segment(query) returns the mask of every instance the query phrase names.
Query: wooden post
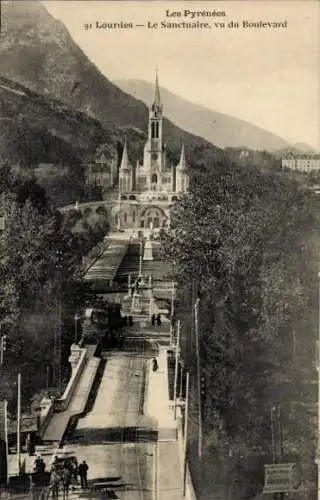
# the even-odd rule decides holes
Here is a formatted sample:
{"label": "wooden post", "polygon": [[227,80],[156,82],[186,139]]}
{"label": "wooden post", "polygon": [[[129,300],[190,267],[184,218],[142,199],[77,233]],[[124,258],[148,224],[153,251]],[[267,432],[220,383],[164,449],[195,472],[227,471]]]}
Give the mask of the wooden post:
{"label": "wooden post", "polygon": [[46,389],[48,392],[50,381],[49,379],[50,375],[50,367],[48,364],[46,367]]}
{"label": "wooden post", "polygon": [[[272,437],[273,459],[273,463],[277,464],[281,463],[282,459],[282,443],[281,420],[281,410],[279,405],[275,405],[271,407],[271,425]],[[284,500],[284,492],[274,493],[274,500]]]}
{"label": "wooden post", "polygon": [[173,318],[174,312],[174,302],[175,298],[174,296],[175,290],[174,285],[174,281],[172,281],[172,288],[171,305],[171,318]]}
{"label": "wooden post", "polygon": [[20,459],[20,450],[21,444],[20,446],[21,425],[21,373],[18,373],[18,390],[17,399],[18,397],[17,406],[17,451],[18,469],[18,473],[20,476],[20,470],[21,466]]}
{"label": "wooden post", "polygon": [[183,470],[183,497],[187,496],[186,495],[186,491],[187,469],[187,442],[188,420],[188,411],[189,389],[189,374],[187,371],[186,378],[186,393],[185,404],[184,425],[184,439],[183,443],[184,447],[183,461],[184,459]]}
{"label": "wooden post", "polygon": [[159,500],[161,499],[160,488],[160,458],[159,447],[159,443],[157,440],[156,447],[156,499]]}
{"label": "wooden post", "polygon": [[182,400],[183,392],[183,366],[181,362],[180,371],[180,377],[179,394],[179,398],[181,398]]}
{"label": "wooden post", "polygon": [[174,384],[174,417],[176,420],[177,412],[177,389],[178,369],[179,352],[180,338],[180,320],[178,320],[177,325],[177,339],[176,343],[175,360]]}
{"label": "wooden post", "polygon": [[[139,265],[139,276],[143,275],[142,274],[142,253],[140,254]],[[141,253],[142,251],[142,244],[141,246]]]}
{"label": "wooden post", "polygon": [[[8,438],[8,420],[7,407],[8,403],[7,400],[4,400],[4,424],[5,438],[6,456],[6,460],[8,464],[9,447]],[[6,482],[8,483],[9,478],[8,473],[8,466],[7,469],[7,473]]]}

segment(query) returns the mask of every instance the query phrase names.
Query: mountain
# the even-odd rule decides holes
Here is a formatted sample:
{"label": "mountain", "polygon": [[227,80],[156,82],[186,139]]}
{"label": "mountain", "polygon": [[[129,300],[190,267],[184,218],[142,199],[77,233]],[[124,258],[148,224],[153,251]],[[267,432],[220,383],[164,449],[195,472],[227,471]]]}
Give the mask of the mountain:
{"label": "mountain", "polygon": [[274,154],[277,158],[292,157],[307,157],[305,156],[319,157],[319,153],[313,148],[307,144],[303,143],[296,143],[291,146],[289,146],[285,148],[280,149],[274,152]]}
{"label": "mountain", "polygon": [[[49,14],[41,2],[35,1],[15,1],[2,3],[2,26],[0,50],[0,75],[48,98],[57,99],[71,109],[78,110],[99,121],[103,128],[110,130],[119,129],[125,136],[128,128],[142,137],[146,133],[148,120],[148,110],[145,104],[124,92],[104,76],[75,43],[64,25]],[[188,133],[166,120],[164,124],[164,138],[169,154],[176,161],[183,141],[189,154],[199,157],[199,149],[209,147],[214,158],[222,158],[222,152],[216,148],[211,147],[205,140]],[[139,148],[141,155],[141,144]]]}
{"label": "mountain", "polygon": [[0,152],[2,158],[13,163],[28,166],[33,166],[43,162],[64,165],[78,165],[89,160],[93,157],[97,147],[103,143],[112,143],[116,148],[116,135],[103,128],[98,120],[89,117],[85,114],[67,106],[60,101],[52,99],[47,96],[42,96],[19,84],[8,79],[0,76],[0,119],[2,123],[0,139]]}
{"label": "mountain", "polygon": [[[285,140],[278,136],[261,128],[239,119],[212,110],[206,107],[192,103],[161,87],[161,95],[166,115],[173,122],[193,134],[202,136],[207,140],[219,147],[247,147],[251,149],[272,151],[284,148],[290,145]],[[124,91],[148,104],[152,98],[153,87],[151,83],[140,80],[117,80],[113,82]]]}
{"label": "mountain", "polygon": [[293,146],[294,149],[299,151],[300,152],[315,154],[316,152],[313,147],[305,143],[297,143],[293,144]]}

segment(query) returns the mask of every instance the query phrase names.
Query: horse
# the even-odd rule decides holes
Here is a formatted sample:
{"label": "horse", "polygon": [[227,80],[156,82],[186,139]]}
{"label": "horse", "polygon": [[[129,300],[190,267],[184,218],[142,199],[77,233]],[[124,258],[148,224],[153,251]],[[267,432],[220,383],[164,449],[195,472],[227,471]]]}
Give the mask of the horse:
{"label": "horse", "polygon": [[65,466],[62,471],[61,476],[60,474],[60,479],[63,489],[63,499],[68,498],[69,492],[69,488],[71,483],[72,477],[72,472],[69,468]]}
{"label": "horse", "polygon": [[59,488],[61,480],[60,476],[56,470],[52,470],[51,472],[50,479],[50,488],[52,495],[52,499],[58,499],[59,493]]}

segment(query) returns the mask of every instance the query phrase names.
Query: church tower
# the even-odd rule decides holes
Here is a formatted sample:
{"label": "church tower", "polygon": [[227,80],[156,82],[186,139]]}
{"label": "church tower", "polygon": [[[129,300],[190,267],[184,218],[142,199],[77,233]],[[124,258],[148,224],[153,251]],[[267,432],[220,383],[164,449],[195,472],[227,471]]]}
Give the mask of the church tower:
{"label": "church tower", "polygon": [[187,191],[189,187],[189,178],[187,164],[185,156],[185,152],[184,143],[182,146],[179,164],[177,165],[176,170],[176,189],[177,193],[182,192],[182,193]]}
{"label": "church tower", "polygon": [[128,193],[132,191],[132,167],[129,162],[127,151],[127,145],[125,140],[125,142],[122,157],[122,159],[119,171],[119,194],[126,193]]}
{"label": "church tower", "polygon": [[163,107],[161,102],[159,85],[157,72],[156,75],[153,101],[149,109],[148,139],[145,145],[144,152],[144,160],[143,162],[144,168],[147,174],[146,183],[147,189],[158,190],[160,189],[161,181],[161,176],[165,168],[165,157],[163,143]]}

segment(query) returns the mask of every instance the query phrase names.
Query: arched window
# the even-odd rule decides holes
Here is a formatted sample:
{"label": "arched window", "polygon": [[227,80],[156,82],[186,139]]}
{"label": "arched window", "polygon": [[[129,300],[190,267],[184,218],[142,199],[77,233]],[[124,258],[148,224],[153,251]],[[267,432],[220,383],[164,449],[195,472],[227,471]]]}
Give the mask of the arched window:
{"label": "arched window", "polygon": [[155,173],[152,175],[151,182],[156,184],[157,182],[157,174]]}
{"label": "arched window", "polygon": [[134,210],[132,213],[132,222],[135,223],[136,218],[136,214]]}
{"label": "arched window", "polygon": [[154,138],[156,137],[156,124],[157,123],[153,122],[151,124],[151,137]]}
{"label": "arched window", "polygon": [[115,215],[114,219],[115,223],[116,226],[118,223],[118,215]]}
{"label": "arched window", "polygon": [[159,138],[159,122],[156,122],[156,138]]}
{"label": "arched window", "polygon": [[124,213],[124,223],[128,222],[127,221],[127,213]]}

